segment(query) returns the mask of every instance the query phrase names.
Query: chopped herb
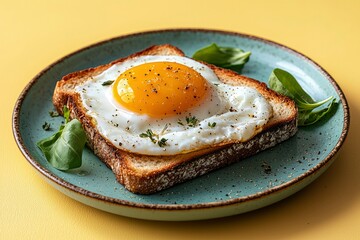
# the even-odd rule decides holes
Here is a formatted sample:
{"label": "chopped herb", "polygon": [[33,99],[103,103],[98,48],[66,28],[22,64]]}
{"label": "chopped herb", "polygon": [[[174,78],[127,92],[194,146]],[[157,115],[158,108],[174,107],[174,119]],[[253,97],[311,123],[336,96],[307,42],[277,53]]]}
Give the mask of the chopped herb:
{"label": "chopped herb", "polygon": [[[145,132],[140,134],[139,136],[142,138],[149,138],[155,145],[156,143],[161,147],[167,146],[166,145],[166,143],[167,139],[163,138],[162,137],[159,141],[159,135],[154,133],[151,129],[149,129]],[[161,133],[161,134],[167,129],[167,125],[166,124],[164,128]]]}
{"label": "chopped herb", "polygon": [[104,82],[103,81],[102,86],[106,86],[110,85],[115,81],[113,80],[109,80]]}
{"label": "chopped herb", "polygon": [[158,141],[158,145],[161,147],[164,147],[166,144],[167,139],[163,138],[162,138]]}
{"label": "chopped herb", "polygon": [[42,126],[42,128],[46,131],[48,131],[52,128],[51,127],[50,123],[45,122]]}
{"label": "chopped herb", "polygon": [[197,125],[198,121],[198,119],[194,116],[192,117],[186,117],[186,121],[189,127],[195,127]]}
{"label": "chopped herb", "polygon": [[208,121],[208,125],[210,128],[214,128],[216,126],[216,122],[211,123],[209,122]]}
{"label": "chopped herb", "polygon": [[139,136],[142,138],[148,138],[154,143],[158,142],[156,141],[158,140],[154,139],[154,135],[155,136],[157,135],[153,133],[151,129],[148,129],[145,133],[141,133]]}
{"label": "chopped herb", "polygon": [[[186,120],[187,126],[192,127],[196,127],[197,124],[199,120],[194,116],[192,117],[186,117]],[[179,119],[177,123],[182,126],[185,126],[185,124]]]}

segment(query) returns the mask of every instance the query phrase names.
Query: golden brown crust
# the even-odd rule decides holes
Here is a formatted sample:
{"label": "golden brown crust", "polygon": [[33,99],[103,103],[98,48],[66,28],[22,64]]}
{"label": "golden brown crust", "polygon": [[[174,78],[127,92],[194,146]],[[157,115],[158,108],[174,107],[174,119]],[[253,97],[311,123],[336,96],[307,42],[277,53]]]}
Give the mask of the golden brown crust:
{"label": "golden brown crust", "polygon": [[82,124],[87,135],[88,145],[93,151],[116,175],[117,180],[129,190],[136,193],[149,194],[169,187],[180,182],[190,179],[254,154],[290,137],[296,133],[297,129],[296,119],[297,115],[297,110],[293,101],[267,88],[266,84],[238,74],[232,71],[207,64],[219,77],[221,81],[230,84],[248,86],[257,89],[270,103],[274,110],[274,115],[260,133],[248,142],[224,145],[188,153],[169,156],[148,156],[127,152],[118,148],[101,136],[91,118],[86,115],[86,110],[82,106],[79,94],[73,90],[77,85],[98,74],[115,64],[137,56],[146,55],[174,55],[185,56],[181,50],[173,46],[165,44],[151,47],[127,57],[119,59],[107,64],[66,75],[56,84],[53,97],[53,102],[58,112],[62,114],[63,105],[67,105],[71,113],[71,118],[77,118]]}

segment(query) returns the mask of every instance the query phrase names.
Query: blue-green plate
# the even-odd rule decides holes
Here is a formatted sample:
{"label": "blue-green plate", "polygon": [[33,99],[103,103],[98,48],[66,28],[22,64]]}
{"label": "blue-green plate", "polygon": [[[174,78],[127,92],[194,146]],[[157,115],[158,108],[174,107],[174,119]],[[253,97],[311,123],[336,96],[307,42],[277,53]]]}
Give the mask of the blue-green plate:
{"label": "blue-green plate", "polygon": [[[13,130],[16,141],[21,151],[30,164],[54,187],[69,196],[83,203],[102,210],[125,216],[144,219],[175,221],[208,219],[239,214],[266,206],[285,198],[305,187],[325,171],[334,160],[346,137],[349,127],[349,110],[344,94],[331,76],[315,62],[302,54],[280,44],[261,38],[238,33],[212,30],[190,29],[176,29],[145,32],[122,36],[98,43],[82,49],[62,58],[49,66],[32,79],[20,95],[14,109],[13,118]],[[36,145],[39,140],[52,134],[58,127],[63,119],[50,117],[49,111],[53,110],[52,94],[57,80],[68,73],[106,63],[156,44],[170,43],[180,48],[190,57],[197,49],[214,42],[222,46],[235,46],[252,52],[251,58],[243,70],[244,75],[266,82],[273,68],[278,67],[286,70],[294,74],[306,90],[318,100],[333,95],[339,100],[339,108],[329,119],[309,127],[301,128],[295,136],[273,148],[237,163],[152,195],[138,195],[130,192],[117,182],[112,172],[88,149],[84,149],[83,166],[79,169],[68,171],[59,171],[51,167]],[[45,121],[51,124],[53,132],[45,131],[41,128]]]}

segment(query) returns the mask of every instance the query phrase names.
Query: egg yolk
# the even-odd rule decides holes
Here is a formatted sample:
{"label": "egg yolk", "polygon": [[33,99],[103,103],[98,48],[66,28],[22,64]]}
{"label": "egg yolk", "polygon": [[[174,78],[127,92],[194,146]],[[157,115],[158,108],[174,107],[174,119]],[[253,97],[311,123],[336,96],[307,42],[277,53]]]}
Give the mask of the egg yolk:
{"label": "egg yolk", "polygon": [[113,95],[117,102],[127,109],[134,112],[142,114],[146,114],[152,117],[161,117],[179,114],[197,105],[202,102],[207,94],[209,86],[205,78],[195,70],[182,64],[171,62],[152,62],[136,66],[122,73],[113,84]]}

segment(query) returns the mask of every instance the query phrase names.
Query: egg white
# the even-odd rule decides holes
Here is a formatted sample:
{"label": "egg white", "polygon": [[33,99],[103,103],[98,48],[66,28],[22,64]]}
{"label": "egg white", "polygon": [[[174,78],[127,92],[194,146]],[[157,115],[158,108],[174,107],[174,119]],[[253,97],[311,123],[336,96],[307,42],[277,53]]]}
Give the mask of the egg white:
{"label": "egg white", "polygon": [[[271,106],[262,95],[252,88],[223,84],[209,67],[201,63],[186,57],[174,56],[142,56],[119,63],[112,66],[100,74],[89,79],[75,89],[80,95],[83,106],[87,109],[86,113],[96,121],[97,128],[101,135],[117,147],[132,152],[149,155],[172,155],[194,151],[215,145],[224,141],[237,142],[246,141],[257,133],[268,121],[272,114]],[[121,73],[133,67],[144,63],[161,61],[181,63],[198,71],[208,82],[210,86],[207,98],[200,104],[175,116],[163,118],[153,118],[144,114],[137,114],[126,109],[115,101],[112,94],[112,86],[103,86],[104,81],[115,80]],[[140,138],[140,134],[145,132],[150,129],[161,138],[167,139],[166,144],[161,147],[147,138]],[[185,119],[192,116],[199,120],[195,127],[188,126]]]}

